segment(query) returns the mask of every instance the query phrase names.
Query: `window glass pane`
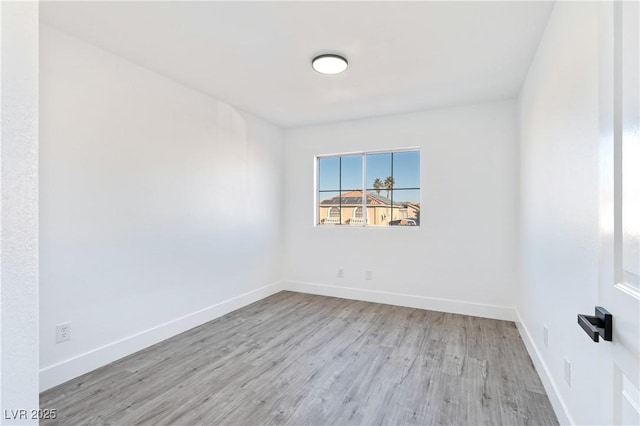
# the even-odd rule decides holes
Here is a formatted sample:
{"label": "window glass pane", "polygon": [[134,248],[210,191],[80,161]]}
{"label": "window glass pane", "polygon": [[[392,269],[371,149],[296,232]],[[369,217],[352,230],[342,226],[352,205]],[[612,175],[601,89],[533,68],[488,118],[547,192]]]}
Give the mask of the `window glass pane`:
{"label": "window glass pane", "polygon": [[419,151],[407,151],[405,152],[397,152],[393,154],[393,166],[394,188],[420,188],[420,162]]}
{"label": "window glass pane", "polygon": [[341,163],[341,190],[344,191],[362,189],[362,155],[358,155],[356,156],[343,156]]}
{"label": "window glass pane", "polygon": [[[368,190],[374,191],[378,194],[384,195],[384,191],[385,187],[384,183],[387,177],[391,176],[391,153],[384,153],[380,154],[367,154],[366,159],[367,163],[366,168],[367,172],[366,181],[366,186]],[[376,185],[377,179],[380,184]]]}
{"label": "window glass pane", "polygon": [[367,208],[367,226],[388,226],[391,216],[391,205],[370,204]]}
{"label": "window glass pane", "polygon": [[349,224],[350,220],[352,216],[352,209],[350,208],[342,208],[341,211],[341,220],[340,224],[344,225]]}
{"label": "window glass pane", "polygon": [[393,190],[393,210],[392,214],[393,218],[389,225],[396,226],[416,226],[420,225],[420,190]]}
{"label": "window glass pane", "polygon": [[340,223],[340,199],[338,190],[331,192],[319,192],[318,197],[319,202],[318,203],[319,208],[318,215],[318,223],[325,225],[334,225]]}
{"label": "window glass pane", "polygon": [[[382,153],[349,155],[320,158],[318,162],[319,173],[318,192],[318,223],[324,225],[377,226],[418,226],[420,222],[420,151],[401,151]],[[362,187],[363,161],[366,157],[367,172],[365,178],[366,192]],[[363,209],[363,193],[366,194],[366,208]]]}
{"label": "window glass pane", "polygon": [[339,190],[340,164],[340,158],[337,157],[318,158],[319,178],[319,190]]}
{"label": "window glass pane", "polygon": [[393,204],[400,203],[404,203],[408,202],[416,204],[420,204],[420,190],[410,190],[395,189],[393,192]]}
{"label": "window glass pane", "polygon": [[341,192],[342,220],[341,224],[358,225],[362,225],[362,215],[360,211],[360,218],[356,218],[357,210],[362,208],[362,190],[355,190],[353,191],[343,191]]}

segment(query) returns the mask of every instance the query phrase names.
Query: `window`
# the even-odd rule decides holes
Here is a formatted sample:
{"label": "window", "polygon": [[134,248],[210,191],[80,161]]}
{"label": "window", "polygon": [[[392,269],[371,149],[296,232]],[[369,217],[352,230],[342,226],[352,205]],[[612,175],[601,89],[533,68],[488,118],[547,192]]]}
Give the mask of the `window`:
{"label": "window", "polygon": [[340,222],[340,209],[337,207],[332,207],[329,207],[328,216],[326,220],[325,219],[325,223],[330,224],[339,224]]}
{"label": "window", "polygon": [[322,225],[381,226],[418,226],[420,222],[420,152],[416,150],[404,150],[400,151],[377,152],[317,157],[318,184],[317,189],[317,224]]}

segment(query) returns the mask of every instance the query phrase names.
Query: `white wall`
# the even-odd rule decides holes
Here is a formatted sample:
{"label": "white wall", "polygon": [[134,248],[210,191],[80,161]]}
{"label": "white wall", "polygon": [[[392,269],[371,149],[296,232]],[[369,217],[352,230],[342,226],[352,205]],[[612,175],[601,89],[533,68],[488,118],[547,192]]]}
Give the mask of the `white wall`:
{"label": "white wall", "polygon": [[[285,279],[290,287],[298,290],[491,317],[513,319],[516,272],[517,151],[516,106],[514,100],[292,129],[285,132],[286,160],[286,256]],[[314,227],[314,156],[326,154],[398,148],[419,147],[421,151],[421,228]],[[373,281],[364,281],[365,270],[373,270]],[[344,278],[336,278],[338,267],[344,268]]]}
{"label": "white wall", "polygon": [[[38,213],[38,33],[39,8],[37,2],[2,2],[0,6],[1,50],[1,133],[0,266],[0,384],[0,424],[38,424],[37,420],[31,420],[31,410],[38,408]],[[22,413],[15,414],[19,410],[27,410],[27,419],[22,419]]]}
{"label": "white wall", "polygon": [[[283,131],[263,121],[95,47],[44,26],[41,32],[41,157],[40,174],[41,312],[40,361],[44,389],[272,293],[281,277],[283,154]],[[71,341],[55,344],[56,324],[71,321]]]}
{"label": "white wall", "polygon": [[[521,284],[517,298],[517,308],[522,324],[521,329],[561,421],[582,424],[598,424],[600,408],[597,378],[597,353],[593,343],[576,323],[577,313],[592,313],[597,300],[599,243],[598,200],[598,3],[557,2],[519,98],[521,150]],[[572,373],[571,387],[564,380],[564,357],[571,361]],[[548,348],[543,343],[543,325],[549,328]]]}

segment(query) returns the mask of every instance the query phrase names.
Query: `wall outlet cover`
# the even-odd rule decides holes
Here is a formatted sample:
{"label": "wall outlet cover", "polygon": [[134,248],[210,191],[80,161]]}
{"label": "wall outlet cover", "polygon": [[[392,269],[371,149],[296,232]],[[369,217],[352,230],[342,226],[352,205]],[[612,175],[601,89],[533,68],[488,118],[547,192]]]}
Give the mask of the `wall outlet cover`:
{"label": "wall outlet cover", "polygon": [[63,323],[59,324],[56,325],[56,343],[60,343],[71,339],[70,331],[71,333],[71,324],[72,323],[68,322],[67,323]]}

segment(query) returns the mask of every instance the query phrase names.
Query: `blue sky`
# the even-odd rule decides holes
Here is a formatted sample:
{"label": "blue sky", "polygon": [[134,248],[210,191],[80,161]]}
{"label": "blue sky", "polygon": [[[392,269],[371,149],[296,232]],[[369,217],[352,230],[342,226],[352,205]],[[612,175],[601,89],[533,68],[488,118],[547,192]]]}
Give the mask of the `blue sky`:
{"label": "blue sky", "polygon": [[[420,164],[419,151],[405,151],[393,153],[393,174],[395,181],[393,198],[398,201],[410,201],[419,202],[419,190],[402,190],[398,188],[420,188],[419,166]],[[379,154],[366,154],[367,168],[366,185],[368,189],[373,189],[373,182],[377,178],[383,181],[392,174],[392,153],[381,153]],[[319,189],[335,191],[340,190],[340,157],[328,157],[319,159]],[[362,168],[363,156],[358,154],[353,156],[342,156],[342,191],[362,188]],[[338,195],[334,194],[322,194],[320,199],[330,196]],[[383,189],[380,194],[386,196],[387,192]]]}

